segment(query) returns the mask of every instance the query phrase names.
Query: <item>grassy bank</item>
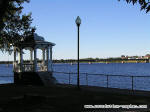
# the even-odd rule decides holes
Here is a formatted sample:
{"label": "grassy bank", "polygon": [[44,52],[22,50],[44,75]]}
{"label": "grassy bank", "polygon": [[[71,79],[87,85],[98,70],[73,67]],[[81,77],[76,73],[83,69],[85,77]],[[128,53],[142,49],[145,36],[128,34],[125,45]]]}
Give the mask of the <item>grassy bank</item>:
{"label": "grassy bank", "polygon": [[79,90],[74,86],[69,86],[61,85],[45,87],[39,86],[26,86],[6,85],[2,85],[4,86],[0,86],[0,112],[78,112],[82,111],[83,112],[89,112],[89,110],[85,110],[83,107],[87,104],[93,105],[108,104],[138,104],[136,105],[150,104],[150,96],[145,96],[137,95],[129,91],[115,92],[117,90],[111,89],[109,90],[101,88],[95,88],[83,87]]}

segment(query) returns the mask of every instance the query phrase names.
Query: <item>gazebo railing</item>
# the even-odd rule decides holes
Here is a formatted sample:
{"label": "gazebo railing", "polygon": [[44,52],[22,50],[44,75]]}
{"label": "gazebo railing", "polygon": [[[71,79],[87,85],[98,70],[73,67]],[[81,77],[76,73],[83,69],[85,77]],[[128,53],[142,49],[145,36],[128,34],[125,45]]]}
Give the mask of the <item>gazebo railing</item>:
{"label": "gazebo railing", "polygon": [[[26,72],[34,71],[34,64],[26,63],[28,64],[23,64],[23,71]],[[38,65],[37,63],[37,71],[47,71],[47,66],[42,65],[44,64],[39,63]]]}
{"label": "gazebo railing", "polygon": [[29,72],[34,70],[34,65],[30,63],[21,64],[23,65],[21,66],[20,64],[16,63],[14,63],[13,68],[14,72],[18,72],[22,71],[25,72]]}
{"label": "gazebo railing", "polygon": [[[34,70],[34,64],[32,63],[24,63],[21,65],[17,63],[14,63],[13,66],[14,72],[21,72],[19,71],[26,72],[33,72]],[[47,66],[42,64],[43,63],[38,63],[37,66],[37,71],[36,69],[37,72],[42,71],[47,71]]]}
{"label": "gazebo railing", "polygon": [[24,72],[27,72],[34,71],[34,65],[30,63],[25,63],[27,64],[23,64],[22,68]]}
{"label": "gazebo railing", "polygon": [[38,63],[38,66],[37,64],[38,71],[47,71],[47,66],[43,65],[43,63]]}

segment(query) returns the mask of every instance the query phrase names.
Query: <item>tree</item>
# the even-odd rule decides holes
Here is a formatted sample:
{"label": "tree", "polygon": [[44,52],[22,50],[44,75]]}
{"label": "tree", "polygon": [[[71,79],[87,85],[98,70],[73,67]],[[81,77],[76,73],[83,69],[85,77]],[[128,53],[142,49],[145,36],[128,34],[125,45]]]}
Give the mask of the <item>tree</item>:
{"label": "tree", "polygon": [[[137,3],[139,3],[141,7],[141,10],[146,10],[146,13],[150,11],[150,0],[126,0],[127,3],[132,3],[133,5]],[[121,0],[117,0],[119,1]]]}
{"label": "tree", "polygon": [[3,50],[7,50],[13,45],[19,43],[19,42],[24,40],[25,38],[33,36],[32,35],[32,30],[36,28],[32,27],[31,26],[32,20],[31,16],[31,12],[30,14],[22,14],[22,8],[23,10],[22,4],[25,2],[29,2],[29,0],[2,0],[0,3],[0,48],[3,52]]}

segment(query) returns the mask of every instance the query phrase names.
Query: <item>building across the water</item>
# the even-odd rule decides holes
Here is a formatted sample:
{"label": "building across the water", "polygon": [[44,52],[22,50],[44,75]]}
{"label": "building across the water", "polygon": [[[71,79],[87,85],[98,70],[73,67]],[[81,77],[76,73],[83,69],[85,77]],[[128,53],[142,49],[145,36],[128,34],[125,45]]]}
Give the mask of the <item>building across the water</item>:
{"label": "building across the water", "polygon": [[[39,36],[35,33],[31,39],[23,41],[20,43],[13,46],[14,48],[14,60],[13,64],[14,76],[14,83],[19,84],[30,84],[47,85],[55,82],[55,78],[53,78],[52,74],[53,70],[52,65],[52,49],[55,44],[51,42],[45,41],[43,37]],[[30,51],[30,61],[24,61],[23,56],[24,53],[23,52],[24,49]],[[40,63],[38,63],[37,56],[37,49],[41,49],[42,51],[42,62]]]}

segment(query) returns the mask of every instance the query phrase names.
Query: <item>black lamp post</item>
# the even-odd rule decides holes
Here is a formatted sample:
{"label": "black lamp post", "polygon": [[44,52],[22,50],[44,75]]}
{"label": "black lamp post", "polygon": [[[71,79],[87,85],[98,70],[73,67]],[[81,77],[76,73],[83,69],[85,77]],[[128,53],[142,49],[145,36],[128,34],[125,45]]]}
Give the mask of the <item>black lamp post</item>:
{"label": "black lamp post", "polygon": [[77,79],[77,84],[78,90],[80,88],[80,84],[79,75],[79,29],[81,22],[81,20],[79,16],[78,16],[75,22],[76,22],[76,23],[78,30],[78,40],[77,47],[78,45],[77,51],[78,57],[77,55],[78,61],[78,63],[77,66],[78,64],[77,69],[77,74],[78,72]]}

